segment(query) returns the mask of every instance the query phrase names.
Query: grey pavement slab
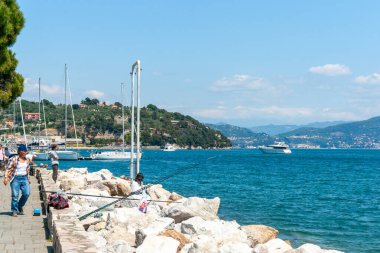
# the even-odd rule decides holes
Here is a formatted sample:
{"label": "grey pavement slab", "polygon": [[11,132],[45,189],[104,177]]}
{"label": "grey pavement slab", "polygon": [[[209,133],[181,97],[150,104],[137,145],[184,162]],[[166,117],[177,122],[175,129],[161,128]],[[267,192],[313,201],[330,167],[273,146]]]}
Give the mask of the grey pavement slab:
{"label": "grey pavement slab", "polygon": [[53,251],[47,228],[47,219],[45,215],[41,214],[41,216],[33,216],[33,210],[36,208],[42,209],[38,185],[38,183],[35,177],[31,177],[31,194],[25,207],[24,208],[24,215],[19,215],[16,217],[12,217],[10,208],[11,204],[11,190],[9,184],[4,186],[3,181],[3,177],[0,177],[0,252],[10,253],[14,252],[19,253],[27,252],[32,253],[52,253]]}

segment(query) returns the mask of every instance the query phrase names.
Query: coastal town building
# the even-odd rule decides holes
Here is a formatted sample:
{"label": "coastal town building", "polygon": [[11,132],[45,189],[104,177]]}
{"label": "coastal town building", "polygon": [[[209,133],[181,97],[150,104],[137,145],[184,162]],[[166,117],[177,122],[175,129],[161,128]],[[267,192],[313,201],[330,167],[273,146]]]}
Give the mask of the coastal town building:
{"label": "coastal town building", "polygon": [[27,112],[25,113],[24,114],[24,119],[27,120],[31,120],[35,121],[39,120],[39,113],[31,113]]}

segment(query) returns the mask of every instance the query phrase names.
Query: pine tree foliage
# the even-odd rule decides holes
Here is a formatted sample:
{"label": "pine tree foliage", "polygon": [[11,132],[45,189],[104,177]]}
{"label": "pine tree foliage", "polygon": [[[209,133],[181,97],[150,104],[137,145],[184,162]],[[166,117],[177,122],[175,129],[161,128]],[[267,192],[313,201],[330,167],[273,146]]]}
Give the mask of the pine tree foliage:
{"label": "pine tree foliage", "polygon": [[15,0],[0,0],[0,107],[6,107],[22,94],[23,90],[23,77],[15,71],[18,63],[14,53],[9,49],[16,41],[17,37],[24,25],[24,18]]}

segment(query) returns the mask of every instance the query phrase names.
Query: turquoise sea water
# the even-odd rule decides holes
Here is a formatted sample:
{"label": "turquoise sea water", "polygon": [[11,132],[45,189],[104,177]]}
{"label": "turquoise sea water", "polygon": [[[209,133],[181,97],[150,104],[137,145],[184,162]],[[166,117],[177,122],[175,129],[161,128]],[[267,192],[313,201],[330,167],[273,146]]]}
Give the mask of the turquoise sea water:
{"label": "turquoise sea water", "polygon": [[[294,247],[304,243],[313,243],[325,248],[341,250],[347,252],[362,252],[369,253],[380,252],[380,240],[377,235],[380,230],[380,150],[294,150],[292,155],[265,155],[256,150],[220,150],[216,151],[206,150],[165,152],[164,151],[144,151],[140,169],[145,175],[146,183],[153,182],[179,168],[187,168],[196,165],[198,166],[164,182],[164,188],[187,196],[197,196],[210,198],[218,196],[221,200],[219,215],[224,220],[236,220],[240,225],[263,224],[277,228],[280,232],[280,238],[291,240]],[[67,162],[61,161],[60,168],[81,167],[88,167],[89,171],[95,171],[106,167],[116,175],[129,175],[129,163],[117,161],[89,161]],[[89,151],[81,151],[82,155],[86,155]],[[214,155],[214,159],[206,160]]]}

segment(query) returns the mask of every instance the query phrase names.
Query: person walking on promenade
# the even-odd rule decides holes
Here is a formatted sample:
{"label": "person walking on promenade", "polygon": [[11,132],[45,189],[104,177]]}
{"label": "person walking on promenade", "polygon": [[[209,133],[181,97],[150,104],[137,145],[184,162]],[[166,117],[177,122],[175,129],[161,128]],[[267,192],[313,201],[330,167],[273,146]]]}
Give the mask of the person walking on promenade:
{"label": "person walking on promenade", "polygon": [[0,173],[2,174],[5,169],[6,162],[7,158],[5,151],[0,143]]}
{"label": "person walking on promenade", "polygon": [[[17,217],[17,214],[24,215],[23,208],[29,198],[30,192],[29,163],[31,162],[26,158],[27,150],[25,145],[21,144],[18,148],[18,155],[12,157],[9,161],[7,169],[4,178],[4,184],[6,185],[10,182],[12,194],[12,198],[11,205],[12,216]],[[21,189],[22,195],[19,200],[19,193]]]}
{"label": "person walking on promenade", "polygon": [[52,149],[49,153],[49,157],[51,160],[51,161],[53,172],[52,178],[55,183],[57,181],[58,173],[58,168],[59,164],[58,159],[59,159],[58,155],[56,151],[58,147],[56,144],[54,144],[52,145]]}

